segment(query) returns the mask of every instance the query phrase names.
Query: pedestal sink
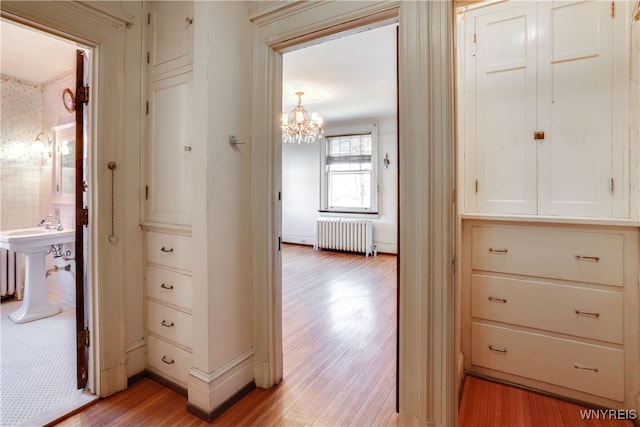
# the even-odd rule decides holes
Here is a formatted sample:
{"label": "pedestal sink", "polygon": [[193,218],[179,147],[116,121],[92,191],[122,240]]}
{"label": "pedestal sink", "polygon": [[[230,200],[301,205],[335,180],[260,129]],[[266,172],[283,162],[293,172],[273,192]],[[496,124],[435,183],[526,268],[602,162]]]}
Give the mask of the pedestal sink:
{"label": "pedestal sink", "polygon": [[52,245],[75,242],[75,230],[71,229],[60,230],[39,228],[29,228],[0,232],[0,248],[25,254],[25,285],[23,302],[20,308],[9,315],[10,319],[15,323],[25,323],[54,315],[60,312],[60,308],[50,303],[47,295],[45,263],[45,258]]}

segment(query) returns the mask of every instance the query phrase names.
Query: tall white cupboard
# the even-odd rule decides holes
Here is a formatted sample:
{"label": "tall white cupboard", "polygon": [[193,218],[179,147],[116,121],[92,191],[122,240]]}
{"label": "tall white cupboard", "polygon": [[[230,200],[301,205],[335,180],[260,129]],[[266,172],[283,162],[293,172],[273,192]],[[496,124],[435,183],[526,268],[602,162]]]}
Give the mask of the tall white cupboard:
{"label": "tall white cupboard", "polygon": [[461,340],[465,371],[521,385],[571,399],[611,408],[639,409],[636,396],[640,393],[640,331],[638,305],[639,224],[630,210],[632,166],[630,151],[630,124],[638,118],[630,114],[631,62],[631,1],[510,1],[481,3],[458,11],[460,160],[462,189]]}
{"label": "tall white cupboard", "polygon": [[193,333],[191,313],[193,302],[192,290],[191,217],[191,161],[192,109],[193,5],[191,1],[170,2],[153,1],[146,3],[145,27],[146,43],[143,60],[146,64],[144,110],[146,122],[143,155],[142,226],[144,230],[146,317],[147,370],[186,393],[189,371],[192,365]]}

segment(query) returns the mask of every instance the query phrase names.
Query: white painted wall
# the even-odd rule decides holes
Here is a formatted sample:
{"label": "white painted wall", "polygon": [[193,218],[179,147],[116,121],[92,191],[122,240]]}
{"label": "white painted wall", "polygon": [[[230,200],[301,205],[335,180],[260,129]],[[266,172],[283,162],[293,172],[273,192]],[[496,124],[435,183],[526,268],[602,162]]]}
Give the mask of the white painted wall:
{"label": "white painted wall", "polygon": [[[359,215],[322,213],[318,211],[320,204],[320,144],[282,144],[282,179],[283,197],[282,203],[283,215],[283,241],[291,243],[315,245],[316,219],[320,216],[357,216],[371,218],[373,222],[373,236],[378,252],[397,253],[397,174],[397,123],[396,116],[373,119],[378,121],[378,178],[379,192],[378,197],[379,215]],[[328,123],[325,127],[325,133],[330,134],[332,126],[344,126],[349,123]],[[390,162],[389,168],[385,168],[382,162],[386,152],[389,156]]]}
{"label": "white painted wall", "polygon": [[[250,183],[251,117],[252,29],[247,17],[247,4],[243,2],[194,2],[193,99],[193,142],[192,177],[193,201],[192,210],[193,296],[193,366],[188,384],[189,404],[209,414],[242,388],[253,381],[253,339],[251,281],[251,188]],[[236,135],[241,145],[231,145],[228,141],[230,134]]]}

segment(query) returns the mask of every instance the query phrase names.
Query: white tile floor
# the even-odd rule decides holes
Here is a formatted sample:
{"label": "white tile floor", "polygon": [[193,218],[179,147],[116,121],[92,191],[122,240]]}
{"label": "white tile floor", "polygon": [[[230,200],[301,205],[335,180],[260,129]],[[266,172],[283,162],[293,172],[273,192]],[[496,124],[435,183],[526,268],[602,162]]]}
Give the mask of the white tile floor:
{"label": "white tile floor", "polygon": [[10,300],[0,303],[0,426],[38,425],[35,419],[44,412],[50,411],[80,394],[76,388],[75,321],[75,310],[63,305],[66,310],[59,314],[48,318],[22,324],[15,324],[8,318],[9,314],[20,306],[21,301]]}

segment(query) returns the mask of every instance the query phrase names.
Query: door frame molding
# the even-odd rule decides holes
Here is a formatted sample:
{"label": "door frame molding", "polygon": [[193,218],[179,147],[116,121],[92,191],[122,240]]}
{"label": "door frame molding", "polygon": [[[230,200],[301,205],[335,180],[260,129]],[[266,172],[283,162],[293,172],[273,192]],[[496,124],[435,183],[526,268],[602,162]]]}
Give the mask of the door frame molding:
{"label": "door frame molding", "polygon": [[[91,48],[93,52],[89,114],[90,138],[86,143],[89,151],[88,168],[90,187],[88,195],[89,220],[88,233],[89,255],[87,261],[87,297],[89,301],[88,322],[91,333],[88,390],[103,398],[127,387],[127,377],[125,307],[124,282],[135,281],[136,277],[125,278],[124,272],[137,262],[141,265],[142,260],[126,252],[126,247],[141,247],[140,232],[122,233],[118,244],[110,244],[106,238],[110,231],[111,193],[111,176],[105,165],[110,161],[115,161],[135,180],[138,173],[139,146],[135,144],[125,147],[124,141],[139,141],[139,133],[133,125],[125,126],[126,111],[131,112],[126,100],[138,100],[127,91],[122,77],[125,67],[123,58],[127,56],[125,32],[137,18],[103,2],[65,1],[2,1],[0,5],[1,17],[70,40]],[[124,200],[123,190],[116,189],[116,200]],[[118,230],[125,225],[123,219],[115,223]],[[124,216],[117,207],[115,220]],[[137,228],[138,217],[134,214],[133,222]],[[124,164],[124,158],[132,159],[130,164]]]}
{"label": "door frame molding", "polygon": [[278,199],[282,180],[280,132],[277,119],[282,108],[282,52],[340,33],[390,18],[399,19],[399,82],[400,212],[399,242],[400,260],[400,311],[399,315],[400,413],[402,425],[455,425],[457,418],[456,358],[458,349],[457,312],[457,291],[454,268],[456,246],[455,203],[454,61],[453,2],[276,2],[260,3],[248,13],[254,25],[253,44],[253,75],[251,161],[252,211],[252,272],[255,358],[254,363],[255,380],[258,387],[269,388],[282,380],[282,306],[281,255],[278,244],[281,233],[281,205]]}

